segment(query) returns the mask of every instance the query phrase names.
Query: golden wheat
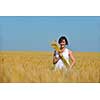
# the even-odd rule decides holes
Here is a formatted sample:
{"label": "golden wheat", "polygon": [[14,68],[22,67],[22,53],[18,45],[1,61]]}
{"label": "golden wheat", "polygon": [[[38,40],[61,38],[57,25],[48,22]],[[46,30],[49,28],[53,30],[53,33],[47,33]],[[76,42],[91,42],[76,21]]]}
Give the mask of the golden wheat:
{"label": "golden wheat", "polygon": [[66,82],[100,82],[100,53],[74,53],[76,60],[76,64],[70,71],[66,72],[65,72],[62,70],[56,70],[58,71],[53,70],[54,67],[52,63],[52,59],[53,53],[51,52],[0,52],[0,82]]}

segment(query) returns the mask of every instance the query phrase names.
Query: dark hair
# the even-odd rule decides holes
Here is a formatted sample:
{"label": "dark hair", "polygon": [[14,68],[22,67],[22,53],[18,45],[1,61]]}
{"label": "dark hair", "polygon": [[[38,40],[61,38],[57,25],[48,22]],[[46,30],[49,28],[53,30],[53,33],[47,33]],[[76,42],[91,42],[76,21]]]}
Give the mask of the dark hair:
{"label": "dark hair", "polygon": [[68,45],[68,41],[66,37],[65,36],[61,36],[59,39],[58,43],[60,44],[62,41],[63,40],[65,40],[66,44],[67,45]]}

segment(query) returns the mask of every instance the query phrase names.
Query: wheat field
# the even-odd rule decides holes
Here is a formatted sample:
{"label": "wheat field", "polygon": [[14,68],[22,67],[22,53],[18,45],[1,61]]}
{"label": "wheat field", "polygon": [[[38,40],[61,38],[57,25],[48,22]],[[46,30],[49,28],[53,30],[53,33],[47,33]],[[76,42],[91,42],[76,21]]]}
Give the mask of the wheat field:
{"label": "wheat field", "polygon": [[89,53],[91,52],[74,52],[74,53],[76,60],[76,65],[70,70],[66,72],[62,70],[54,70],[54,66],[52,63],[52,59],[53,53],[51,52],[19,52],[1,51],[0,54],[0,82],[3,83],[88,83],[86,82],[91,83],[89,82],[96,83],[100,83],[100,53],[93,52]]}

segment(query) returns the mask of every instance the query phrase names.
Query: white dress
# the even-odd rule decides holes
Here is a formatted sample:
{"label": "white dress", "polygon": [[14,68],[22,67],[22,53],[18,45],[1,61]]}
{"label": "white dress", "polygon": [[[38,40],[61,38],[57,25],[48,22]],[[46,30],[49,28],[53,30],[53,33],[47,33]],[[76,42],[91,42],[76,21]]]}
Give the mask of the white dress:
{"label": "white dress", "polygon": [[[56,64],[55,63],[55,68],[58,69],[66,68],[64,64],[60,58]],[[66,47],[62,54],[65,59],[68,60],[69,60],[69,51]],[[55,52],[55,57],[59,58],[59,56],[58,52]]]}

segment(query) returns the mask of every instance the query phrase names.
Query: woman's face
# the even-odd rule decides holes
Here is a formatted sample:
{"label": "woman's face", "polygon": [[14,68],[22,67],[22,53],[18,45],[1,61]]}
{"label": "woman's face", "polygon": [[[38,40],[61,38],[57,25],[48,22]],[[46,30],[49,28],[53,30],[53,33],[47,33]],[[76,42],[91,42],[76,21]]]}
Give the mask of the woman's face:
{"label": "woman's face", "polygon": [[64,38],[60,43],[60,47],[63,48],[65,48],[66,42]]}

